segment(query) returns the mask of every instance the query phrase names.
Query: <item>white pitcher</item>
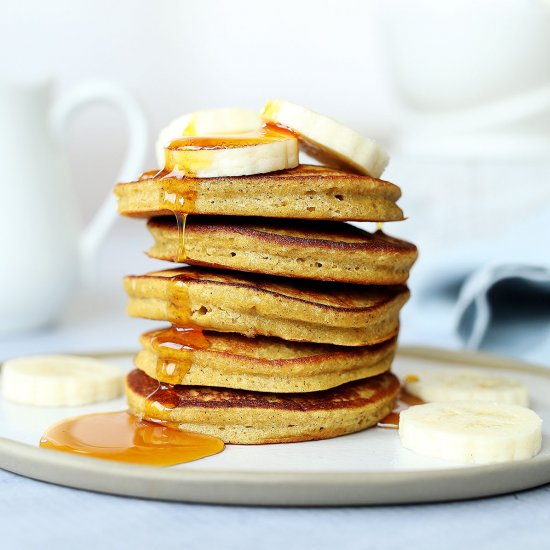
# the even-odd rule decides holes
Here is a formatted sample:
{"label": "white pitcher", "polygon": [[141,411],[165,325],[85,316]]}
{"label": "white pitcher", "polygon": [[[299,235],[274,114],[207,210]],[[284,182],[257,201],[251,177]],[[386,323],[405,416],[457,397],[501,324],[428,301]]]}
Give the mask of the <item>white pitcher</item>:
{"label": "white pitcher", "polygon": [[54,321],[64,309],[73,294],[81,275],[92,273],[95,253],[116,217],[116,208],[112,188],[106,189],[108,196],[88,227],[81,231],[78,208],[71,188],[63,144],[67,122],[80,107],[98,101],[114,103],[125,115],[129,128],[127,154],[117,179],[122,181],[134,178],[142,168],[147,148],[148,132],[144,114],[132,97],[116,85],[106,82],[84,83],[57,101],[52,100],[53,85],[51,81],[29,84],[0,82],[0,334],[40,327]]}

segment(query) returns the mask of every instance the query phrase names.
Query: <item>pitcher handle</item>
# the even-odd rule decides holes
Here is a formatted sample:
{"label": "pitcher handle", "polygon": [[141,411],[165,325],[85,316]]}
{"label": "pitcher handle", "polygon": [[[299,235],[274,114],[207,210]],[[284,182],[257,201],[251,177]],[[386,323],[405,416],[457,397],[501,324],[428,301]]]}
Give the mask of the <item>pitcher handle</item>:
{"label": "pitcher handle", "polygon": [[[126,154],[115,181],[129,181],[133,179],[142,171],[148,147],[148,125],[144,112],[135,99],[127,92],[116,84],[106,81],[89,81],[81,84],[60,98],[52,110],[52,118],[53,130],[59,140],[64,140],[66,136],[68,123],[74,114],[82,107],[95,102],[108,102],[118,107],[125,117],[128,127],[128,144]],[[111,188],[109,193],[85,229],[80,239],[80,256],[83,281],[88,283],[92,280],[95,273],[94,264],[99,248],[105,239],[117,217],[116,200]]]}

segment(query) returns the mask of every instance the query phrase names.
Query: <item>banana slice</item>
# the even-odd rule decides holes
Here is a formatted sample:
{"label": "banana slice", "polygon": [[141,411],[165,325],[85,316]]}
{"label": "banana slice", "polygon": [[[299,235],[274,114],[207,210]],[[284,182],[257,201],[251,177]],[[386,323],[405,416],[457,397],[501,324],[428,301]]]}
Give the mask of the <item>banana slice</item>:
{"label": "banana slice", "polygon": [[484,374],[468,369],[450,369],[444,370],[431,371],[415,376],[405,376],[404,385],[406,391],[426,402],[473,401],[489,402],[527,406],[529,402],[528,390],[525,385],[515,380],[504,377]]}
{"label": "banana slice", "polygon": [[301,145],[305,152],[325,165],[340,169],[349,170],[377,178],[382,174],[389,161],[389,157],[381,147],[373,140],[366,137],[328,117],[319,114],[301,106],[283,100],[268,100],[262,112],[262,116],[266,122],[285,127],[296,133],[301,141]]}
{"label": "banana slice", "polygon": [[298,166],[298,143],[296,138],[288,132],[266,129],[255,132],[228,136],[209,136],[181,137],[171,142],[165,149],[165,170],[178,177],[190,177],[205,178],[248,175],[271,172]]}
{"label": "banana slice", "polygon": [[123,374],[120,369],[108,363],[91,358],[68,355],[47,355],[23,357],[6,361],[2,367],[2,393],[5,398],[14,402],[36,406],[55,407],[83,405],[113,399],[121,395],[123,388]]}
{"label": "banana slice", "polygon": [[400,413],[399,434],[402,445],[406,448],[422,455],[465,463],[485,464],[526,459],[534,456],[540,451],[542,443],[542,420],[535,412],[527,408],[514,405],[501,405],[475,402],[456,402],[452,403],[430,403],[414,406]]}
{"label": "banana slice", "polygon": [[263,122],[259,114],[249,109],[229,108],[222,108],[192,112],[177,118],[161,131],[155,145],[156,156],[160,167],[164,166],[165,158],[164,149],[173,140],[183,136],[238,134],[260,130]]}

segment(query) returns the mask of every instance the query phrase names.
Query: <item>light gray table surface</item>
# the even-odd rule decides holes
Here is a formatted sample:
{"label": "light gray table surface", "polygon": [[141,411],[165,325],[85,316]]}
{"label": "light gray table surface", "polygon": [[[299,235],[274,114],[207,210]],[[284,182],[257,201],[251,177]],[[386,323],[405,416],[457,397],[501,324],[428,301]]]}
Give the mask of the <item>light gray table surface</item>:
{"label": "light gray table surface", "polygon": [[[386,550],[421,548],[546,548],[550,539],[550,485],[521,493],[466,502],[399,506],[340,508],[257,508],[167,503],[96,494],[47,484],[0,471],[0,548],[161,548],[212,548],[235,549],[258,548],[382,548]],[[146,231],[139,222],[124,221],[118,225],[98,260],[98,277],[95,286],[80,291],[59,323],[47,329],[23,335],[4,336],[0,340],[0,358],[40,352],[78,352],[137,348],[137,335],[152,323],[126,318],[124,311],[125,298],[119,281],[124,273],[142,273],[161,266],[137,252],[147,247]],[[401,343],[456,347],[444,308],[428,308],[412,299],[403,317]]]}

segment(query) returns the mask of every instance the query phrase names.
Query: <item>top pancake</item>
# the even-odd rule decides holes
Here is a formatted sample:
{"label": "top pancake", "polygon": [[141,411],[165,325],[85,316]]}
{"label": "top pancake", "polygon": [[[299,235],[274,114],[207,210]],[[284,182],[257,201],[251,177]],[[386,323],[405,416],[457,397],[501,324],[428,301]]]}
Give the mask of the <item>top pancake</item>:
{"label": "top pancake", "polygon": [[118,198],[118,207],[121,214],[134,217],[149,217],[179,213],[273,217],[279,218],[351,220],[358,221],[396,221],[404,219],[403,213],[396,203],[401,195],[400,188],[388,182],[363,175],[353,174],[321,166],[301,165],[293,169],[270,173],[236,177],[203,178],[173,177],[162,172],[157,173],[151,172],[143,174],[138,181],[117,184],[114,191]]}

